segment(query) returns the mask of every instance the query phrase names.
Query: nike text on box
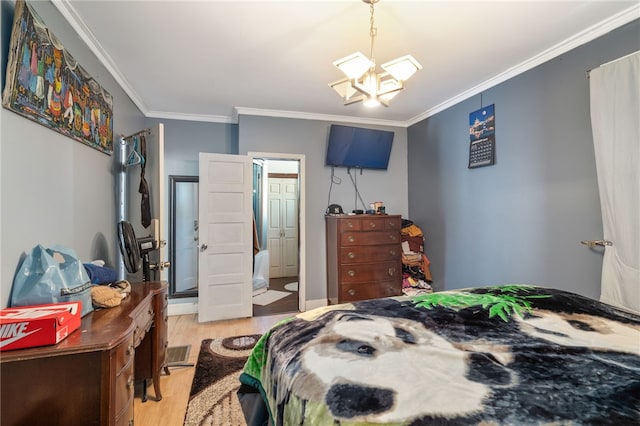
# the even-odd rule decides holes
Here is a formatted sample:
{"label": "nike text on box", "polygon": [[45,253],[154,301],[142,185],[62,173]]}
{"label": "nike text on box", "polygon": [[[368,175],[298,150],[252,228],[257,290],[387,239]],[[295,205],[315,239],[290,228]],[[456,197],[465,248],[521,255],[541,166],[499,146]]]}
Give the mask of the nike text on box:
{"label": "nike text on box", "polygon": [[81,318],[81,301],[74,302],[40,305],[7,308],[0,310],[0,351],[57,344],[80,326]]}

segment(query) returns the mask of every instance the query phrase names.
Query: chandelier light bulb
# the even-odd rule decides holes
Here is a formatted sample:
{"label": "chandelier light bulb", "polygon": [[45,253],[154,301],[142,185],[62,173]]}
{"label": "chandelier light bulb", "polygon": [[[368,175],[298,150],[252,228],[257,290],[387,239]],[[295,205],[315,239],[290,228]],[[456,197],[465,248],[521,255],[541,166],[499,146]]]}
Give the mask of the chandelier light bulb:
{"label": "chandelier light bulb", "polygon": [[359,52],[354,53],[332,63],[345,74],[346,78],[329,84],[343,99],[345,105],[360,102],[367,106],[389,105],[388,101],[396,96],[398,92],[404,89],[404,82],[423,67],[409,54],[380,65],[384,72],[377,73],[373,54],[374,40],[378,31],[374,24],[374,4],[380,0],[361,0],[370,5],[370,58]]}

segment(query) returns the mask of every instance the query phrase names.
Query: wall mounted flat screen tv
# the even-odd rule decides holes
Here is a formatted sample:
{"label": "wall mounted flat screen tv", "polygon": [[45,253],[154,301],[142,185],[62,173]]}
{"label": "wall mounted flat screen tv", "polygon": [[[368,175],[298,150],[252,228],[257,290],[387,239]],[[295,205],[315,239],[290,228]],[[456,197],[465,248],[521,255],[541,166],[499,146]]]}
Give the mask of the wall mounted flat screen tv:
{"label": "wall mounted flat screen tv", "polygon": [[330,130],[325,164],[328,166],[386,170],[387,168],[394,136],[395,132],[338,125],[332,124]]}

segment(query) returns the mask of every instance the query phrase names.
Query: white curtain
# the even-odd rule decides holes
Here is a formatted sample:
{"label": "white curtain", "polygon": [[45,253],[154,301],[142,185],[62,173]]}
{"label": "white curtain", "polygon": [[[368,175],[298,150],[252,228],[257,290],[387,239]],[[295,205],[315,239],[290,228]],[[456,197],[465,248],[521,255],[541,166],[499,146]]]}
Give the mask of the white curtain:
{"label": "white curtain", "polygon": [[605,248],[601,282],[601,300],[606,303],[640,312],[640,51],[593,69],[590,74],[590,96],[591,118],[603,224],[603,237],[614,244]]}

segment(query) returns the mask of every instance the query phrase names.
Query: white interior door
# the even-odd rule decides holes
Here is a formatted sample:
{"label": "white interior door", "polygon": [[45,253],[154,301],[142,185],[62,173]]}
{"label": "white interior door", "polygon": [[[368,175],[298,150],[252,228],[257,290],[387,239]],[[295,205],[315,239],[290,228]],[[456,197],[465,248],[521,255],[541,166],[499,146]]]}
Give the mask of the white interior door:
{"label": "white interior door", "polygon": [[[165,193],[164,158],[164,124],[160,123],[151,128],[149,134],[145,135],[146,150],[145,165],[145,176],[149,189],[152,223],[146,228],[142,225],[141,214],[141,196],[139,192],[141,168],[141,164],[127,168],[127,220],[131,223],[137,238],[152,236],[158,241],[159,249],[149,253],[150,264],[155,266],[150,276],[159,280],[167,280],[167,271],[164,267],[164,263],[167,259],[165,234],[166,230],[165,215]],[[135,280],[142,281],[142,272],[138,272],[135,276]],[[140,150],[140,145],[138,141],[138,150]]]}
{"label": "white interior door", "polygon": [[270,256],[270,277],[274,278],[281,277],[290,277],[298,275],[298,255],[299,251],[298,238],[298,178],[289,178],[269,177],[268,182],[269,191],[268,196],[269,211],[268,216],[268,248]]}
{"label": "white interior door", "polygon": [[268,188],[267,201],[268,210],[267,215],[267,249],[269,253],[269,277],[274,278],[283,277],[284,272],[282,255],[283,249],[282,245],[283,235],[282,224],[283,220],[282,213],[282,207],[283,201],[281,191],[281,185],[269,178],[267,185]]}
{"label": "white interior door", "polygon": [[602,271],[601,300],[607,303],[640,312],[640,126],[638,122],[640,113],[640,51],[592,70],[590,76],[591,117],[603,226],[603,235],[605,246]]}
{"label": "white interior door", "polygon": [[199,224],[198,315],[199,322],[246,317],[252,317],[253,212],[252,199],[252,159],[247,156],[199,153]]}

